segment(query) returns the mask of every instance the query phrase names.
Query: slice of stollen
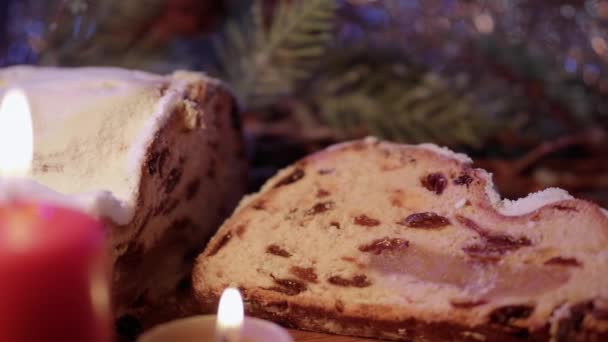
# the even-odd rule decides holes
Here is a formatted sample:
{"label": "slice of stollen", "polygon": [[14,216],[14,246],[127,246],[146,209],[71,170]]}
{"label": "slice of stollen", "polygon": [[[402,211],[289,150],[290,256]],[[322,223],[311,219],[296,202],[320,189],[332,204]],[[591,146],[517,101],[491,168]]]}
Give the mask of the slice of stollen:
{"label": "slice of stollen", "polygon": [[469,157],[432,145],[401,145],[368,139],[335,146],[310,156],[283,170],[266,184],[260,192],[245,199],[197,259],[193,279],[197,299],[204,310],[214,311],[220,292],[230,284],[242,288],[248,313],[296,328],[342,334],[415,341],[608,341],[608,218],[601,208],[590,202],[574,199],[561,189],[548,189],[517,201],[501,200],[493,188],[491,176],[482,169],[472,169]]}

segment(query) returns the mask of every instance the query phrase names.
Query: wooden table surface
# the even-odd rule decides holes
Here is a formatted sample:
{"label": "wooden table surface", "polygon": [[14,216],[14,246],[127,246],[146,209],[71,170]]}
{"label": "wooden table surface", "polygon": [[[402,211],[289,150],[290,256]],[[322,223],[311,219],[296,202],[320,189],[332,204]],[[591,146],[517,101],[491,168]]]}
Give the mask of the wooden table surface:
{"label": "wooden table surface", "polygon": [[288,330],[294,339],[295,342],[379,342],[379,340],[368,339],[362,338],[324,334],[310,332],[295,330]]}

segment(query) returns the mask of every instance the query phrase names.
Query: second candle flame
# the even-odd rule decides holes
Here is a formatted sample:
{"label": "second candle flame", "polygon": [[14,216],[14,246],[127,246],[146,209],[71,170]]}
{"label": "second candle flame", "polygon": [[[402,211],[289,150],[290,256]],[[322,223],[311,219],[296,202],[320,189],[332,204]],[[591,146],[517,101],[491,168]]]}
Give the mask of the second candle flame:
{"label": "second candle flame", "polygon": [[227,288],[222,295],[219,302],[216,331],[217,331],[218,341],[235,342],[240,340],[242,327],[244,319],[244,312],[243,301],[240,292],[235,288]]}

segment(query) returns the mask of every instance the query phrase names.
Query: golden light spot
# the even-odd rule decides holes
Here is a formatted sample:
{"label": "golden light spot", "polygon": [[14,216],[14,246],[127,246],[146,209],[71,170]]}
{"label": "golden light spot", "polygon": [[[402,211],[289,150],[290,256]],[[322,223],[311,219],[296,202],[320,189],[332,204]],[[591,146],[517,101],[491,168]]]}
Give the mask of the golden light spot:
{"label": "golden light spot", "polygon": [[598,36],[595,36],[591,38],[591,45],[594,51],[599,55],[604,56],[608,54],[608,45],[604,39]]}
{"label": "golden light spot", "polygon": [[488,34],[494,31],[494,22],[493,18],[489,14],[485,13],[482,14],[478,15],[474,18],[474,22],[475,26],[480,33]]}

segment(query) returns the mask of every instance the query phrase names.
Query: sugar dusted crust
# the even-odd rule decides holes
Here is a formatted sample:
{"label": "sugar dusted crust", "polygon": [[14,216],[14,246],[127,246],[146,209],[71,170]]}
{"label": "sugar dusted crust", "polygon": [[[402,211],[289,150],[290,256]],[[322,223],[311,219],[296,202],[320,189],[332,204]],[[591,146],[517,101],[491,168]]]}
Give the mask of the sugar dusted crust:
{"label": "sugar dusted crust", "polygon": [[[134,216],[140,176],[138,166],[142,161],[155,132],[171,113],[184,86],[183,82],[173,82],[171,77],[115,68],[66,68],[22,66],[0,69],[0,95],[10,88],[19,88],[26,92],[31,107],[35,134],[33,167],[28,177],[68,197],[65,201],[120,225],[128,224]],[[150,121],[159,123],[146,131]],[[98,165],[101,158],[104,162],[104,168]],[[121,205],[107,206],[112,201]],[[139,135],[145,139],[133,139]],[[66,132],[66,127],[74,128]]]}
{"label": "sugar dusted crust", "polygon": [[138,191],[138,211],[130,225],[111,230],[116,259],[114,277],[114,302],[118,303],[116,312],[120,322],[136,316],[143,328],[193,312],[189,300],[189,282],[194,258],[233,209],[245,190],[247,167],[243,150],[238,114],[232,95],[217,81],[210,82],[199,74],[189,73],[188,82],[180,94],[180,100],[164,123],[153,136],[140,165],[141,180]]}
{"label": "sugar dusted crust", "polygon": [[310,156],[283,170],[265,184],[260,192],[245,199],[198,258],[193,277],[196,296],[203,310],[213,311],[221,291],[230,284],[242,288],[249,313],[298,328],[335,333],[416,341],[601,341],[608,338],[608,288],[608,219],[596,204],[571,198],[559,190],[550,190],[513,203],[501,200],[495,193],[488,172],[470,167],[470,162],[433,148],[393,144],[372,139],[337,145]]}
{"label": "sugar dusted crust", "polygon": [[445,147],[441,147],[434,144],[426,143],[418,145],[419,148],[426,149],[449,158],[454,159],[465,164],[471,164],[473,160],[466,155],[461,153],[456,153]]}
{"label": "sugar dusted crust", "polygon": [[526,197],[514,201],[504,200],[503,201],[498,209],[502,214],[514,216],[526,214],[544,206],[546,206],[552,203],[574,199],[566,191],[556,188],[550,188],[529,195]]}
{"label": "sugar dusted crust", "polygon": [[[141,166],[156,135],[172,116],[176,108],[183,104],[184,96],[193,83],[202,82],[212,87],[225,89],[221,83],[200,73],[181,71],[165,76],[140,71],[102,67],[67,68],[23,66],[0,69],[0,98],[8,89],[17,88],[25,90],[31,106],[35,133],[35,156],[32,169],[28,177],[66,196],[57,196],[49,191],[47,196],[73,207],[82,209],[95,216],[107,219],[118,225],[128,224],[133,218],[138,197]],[[99,158],[103,159],[105,167],[98,167]],[[29,197],[36,194],[29,194],[27,189],[23,189],[24,196]],[[67,133],[65,127],[78,127]]]}

